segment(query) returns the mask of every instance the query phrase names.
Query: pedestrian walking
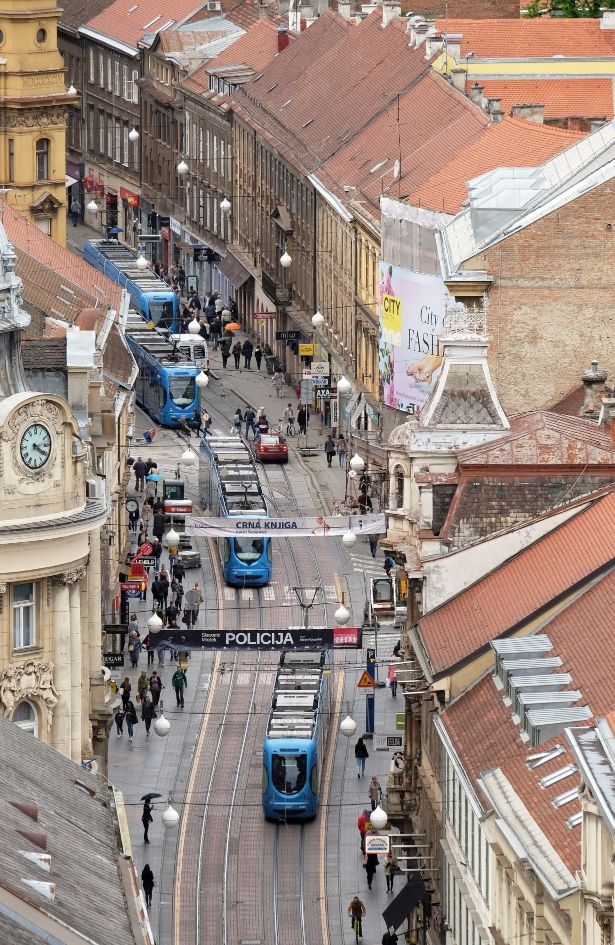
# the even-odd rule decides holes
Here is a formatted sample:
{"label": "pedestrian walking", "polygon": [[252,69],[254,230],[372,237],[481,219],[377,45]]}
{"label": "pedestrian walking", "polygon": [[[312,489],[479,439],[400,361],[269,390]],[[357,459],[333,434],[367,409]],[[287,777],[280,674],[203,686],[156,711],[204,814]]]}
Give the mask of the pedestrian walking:
{"label": "pedestrian walking", "polygon": [[134,725],[138,724],[138,718],[135,707],[132,701],[128,701],[125,710],[125,719],[128,731],[129,741],[133,740]]}
{"label": "pedestrian walking", "polygon": [[153,705],[157,706],[160,700],[161,692],[164,687],[158,673],[154,669],[149,681],[149,686],[152,698]]}
{"label": "pedestrian walking", "polygon": [[233,423],[232,432],[236,433],[237,435],[241,435],[241,430],[243,419],[243,415],[241,409],[237,408],[234,415],[233,419]]}
{"label": "pedestrian walking", "polygon": [[167,607],[165,612],[167,628],[170,629],[177,629],[177,621],[179,612],[176,604],[172,600]]}
{"label": "pedestrian walking", "polygon": [[158,580],[159,580],[160,597],[161,609],[166,608],[168,600],[169,588],[169,580],[168,573],[165,567],[163,566],[160,571]]}
{"label": "pedestrian walking", "polygon": [[369,820],[370,810],[364,809],[358,818],[357,825],[360,835],[360,844],[361,852],[365,855],[365,837]]}
{"label": "pedestrian walking", "polygon": [[146,465],[140,456],[133,464],[133,470],[135,477],[135,485],[136,491],[144,491],[145,478],[146,472]]}
{"label": "pedestrian walking", "polygon": [[254,356],[256,364],[257,370],[260,371],[263,355],[263,351],[259,342],[254,349]]}
{"label": "pedestrian walking", "polygon": [[297,417],[297,421],[299,432],[299,434],[305,436],[307,428],[307,413],[304,405],[301,405],[298,411]]}
{"label": "pedestrian walking", "polygon": [[143,504],[141,515],[142,527],[146,537],[147,537],[152,521],[152,505],[147,499]]}
{"label": "pedestrian walking", "polygon": [[387,680],[389,687],[391,691],[392,698],[396,698],[398,682],[396,672],[396,668],[395,664],[390,664],[387,671]]}
{"label": "pedestrian walking", "polygon": [[162,642],[160,642],[157,647],[158,663],[159,665],[164,666],[164,659],[166,648],[165,644]]}
{"label": "pedestrian walking", "polygon": [[357,770],[357,775],[359,778],[363,776],[365,772],[365,766],[366,760],[369,756],[367,748],[362,737],[359,737],[355,745],[354,751],[355,755]]}
{"label": "pedestrian walking", "polygon": [[193,415],[193,423],[197,439],[200,435],[202,422],[202,412],[198,406],[194,408]]}
{"label": "pedestrian walking", "polygon": [[242,354],[244,358],[244,367],[247,369],[251,369],[251,361],[253,353],[254,347],[252,343],[249,339],[246,339],[242,346]]}
{"label": "pedestrian walking", "polygon": [[114,718],[117,730],[117,736],[118,738],[122,737],[123,733],[124,712],[122,707],[118,707],[115,713]]}
{"label": "pedestrian walking", "polygon": [[158,717],[157,716],[152,700],[146,695],[142,703],[141,717],[145,724],[146,736],[149,737],[152,720]]}
{"label": "pedestrian walking", "polygon": [[351,918],[352,927],[354,930],[355,922],[358,922],[358,934],[361,939],[362,937],[362,919],[366,914],[366,908],[365,906],[358,896],[355,896],[348,907],[347,913]]}
{"label": "pedestrian walking", "polygon": [[326,453],[327,464],[329,468],[332,466],[332,460],[336,453],[336,447],[333,439],[330,434],[326,440],[324,446],[325,455]]}
{"label": "pedestrian walking", "polygon": [[358,498],[359,510],[361,514],[367,514],[371,512],[373,508],[371,498],[367,491],[367,487],[360,490]]}
{"label": "pedestrian walking", "polygon": [[164,511],[160,510],[154,514],[152,527],[153,533],[156,539],[161,542],[163,537],[167,521]]}
{"label": "pedestrian walking", "polygon": [[219,346],[221,354],[223,367],[225,370],[227,367],[228,361],[230,354],[230,341],[226,338],[221,341]]}
{"label": "pedestrian walking", "polygon": [[129,677],[125,677],[121,687],[122,691],[122,703],[125,711],[130,700],[131,692],[131,683]]}
{"label": "pedestrian walking", "polygon": [[238,369],[240,368],[240,361],[242,350],[242,346],[240,341],[237,341],[232,348],[232,352],[234,360],[235,368]]}
{"label": "pedestrian walking", "polygon": [[187,678],[184,670],[178,667],[175,671],[172,677],[172,684],[175,691],[177,706],[183,709],[184,707],[184,688],[187,687]]}
{"label": "pedestrian walking", "polygon": [[395,567],[395,561],[391,555],[387,555],[384,562],[383,566],[386,573],[387,577],[390,577],[392,569]]}
{"label": "pedestrian walking", "polygon": [[386,857],[384,863],[384,870],[387,886],[387,892],[393,893],[393,883],[395,874],[398,870],[397,860],[391,852]]}
{"label": "pedestrian walking", "polygon": [[209,435],[211,436],[212,417],[207,411],[203,411],[202,418],[203,436],[205,437]]}
{"label": "pedestrian walking", "polygon": [[[397,945],[398,941],[398,936],[397,936],[393,927],[392,927],[383,934],[382,940],[382,945]],[[392,892],[392,887],[390,891]],[[387,892],[389,891],[387,888]]]}
{"label": "pedestrian walking", "polygon": [[338,457],[340,467],[343,467],[345,464],[348,448],[346,439],[341,433],[338,437],[336,444],[336,450]]}
{"label": "pedestrian walking", "polygon": [[370,534],[369,537],[369,542],[370,550],[372,558],[376,558],[378,546],[379,536]]}
{"label": "pedestrian walking", "polygon": [[145,896],[146,906],[147,908],[151,908],[152,902],[152,897],[154,885],[155,885],[154,876],[149,864],[145,864],[144,868],[141,875],[142,884]]}
{"label": "pedestrian walking", "polygon": [[162,588],[158,573],[155,574],[151,587],[152,599],[152,613],[160,609],[162,598]]}
{"label": "pedestrian walking", "polygon": [[196,582],[193,588],[187,592],[184,613],[182,619],[185,625],[189,628],[195,625],[197,621],[200,605],[203,601],[203,596],[198,582]]}
{"label": "pedestrian walking", "polygon": [[147,667],[154,664],[154,656],[155,646],[153,641],[149,633],[143,642],[147,653]]}
{"label": "pedestrian walking", "polygon": [[368,796],[370,800],[372,812],[379,804],[382,793],[382,788],[376,776],[372,776],[368,790]]}
{"label": "pedestrian walking", "polygon": [[365,867],[368,885],[368,889],[372,890],[372,883],[373,883],[378,865],[378,854],[367,854],[365,858]]}
{"label": "pedestrian walking", "polygon": [[149,824],[153,822],[152,812],[152,806],[149,800],[146,800],[143,809],[142,818],[141,818],[144,830],[144,843],[149,844],[148,832],[149,830]]}
{"label": "pedestrian walking", "polygon": [[149,686],[149,682],[146,670],[142,670],[137,683],[137,689],[140,700],[144,700],[147,696]]}
{"label": "pedestrian walking", "polygon": [[249,437],[249,430],[252,430],[253,436],[256,435],[256,414],[252,407],[248,407],[245,412],[243,416],[245,423],[245,436],[247,440]]}
{"label": "pedestrian walking", "polygon": [[401,642],[402,641],[398,640],[394,648],[393,647],[392,655],[397,658],[401,660]]}
{"label": "pedestrian walking", "polygon": [[136,532],[139,524],[140,517],[140,513],[137,500],[131,500],[135,502],[136,507],[130,509],[129,514],[129,530]]}
{"label": "pedestrian walking", "polygon": [[79,219],[80,213],[80,205],[79,201],[74,197],[70,205],[70,213],[73,227],[77,227]]}
{"label": "pedestrian walking", "polygon": [[276,391],[276,395],[278,398],[282,398],[284,388],[286,385],[285,377],[281,370],[277,369],[274,374],[272,381],[272,385]]}
{"label": "pedestrian walking", "polygon": [[163,552],[163,548],[161,539],[155,538],[152,542],[152,553],[156,558],[156,569],[159,570],[159,563]]}
{"label": "pedestrian walking", "polygon": [[129,634],[128,651],[132,668],[136,668],[138,665],[139,656],[141,647],[140,641],[137,635]]}

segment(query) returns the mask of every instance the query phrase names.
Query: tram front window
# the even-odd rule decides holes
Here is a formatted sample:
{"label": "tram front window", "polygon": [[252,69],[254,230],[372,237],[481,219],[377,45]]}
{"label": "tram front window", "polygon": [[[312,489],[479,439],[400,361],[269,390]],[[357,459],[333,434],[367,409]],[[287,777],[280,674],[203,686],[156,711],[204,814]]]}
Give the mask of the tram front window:
{"label": "tram front window", "polygon": [[273,753],[272,758],[272,778],[273,784],[277,791],[286,795],[298,794],[306,785],[307,760],[305,753],[296,755],[287,754],[283,755]]}
{"label": "tram front window", "polygon": [[195,396],[195,379],[191,376],[171,376],[169,379],[169,392],[172,402],[179,407],[185,407],[189,406],[193,403]]}
{"label": "tram front window", "polygon": [[252,563],[258,560],[262,554],[263,550],[263,538],[234,538],[234,550],[236,555],[239,560],[245,563]]}
{"label": "tram front window", "polygon": [[173,306],[171,301],[161,301],[149,300],[149,316],[152,323],[160,329],[171,328],[173,321]]}

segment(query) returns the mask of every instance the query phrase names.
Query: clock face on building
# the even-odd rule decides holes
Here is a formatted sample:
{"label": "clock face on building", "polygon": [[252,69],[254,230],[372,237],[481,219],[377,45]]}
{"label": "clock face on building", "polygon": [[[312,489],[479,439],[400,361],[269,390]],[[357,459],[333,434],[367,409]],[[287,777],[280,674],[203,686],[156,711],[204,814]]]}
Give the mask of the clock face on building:
{"label": "clock face on building", "polygon": [[27,467],[32,470],[39,470],[46,464],[50,457],[52,449],[52,444],[51,435],[46,427],[39,423],[33,423],[27,427],[22,435],[20,443],[20,455],[22,460]]}

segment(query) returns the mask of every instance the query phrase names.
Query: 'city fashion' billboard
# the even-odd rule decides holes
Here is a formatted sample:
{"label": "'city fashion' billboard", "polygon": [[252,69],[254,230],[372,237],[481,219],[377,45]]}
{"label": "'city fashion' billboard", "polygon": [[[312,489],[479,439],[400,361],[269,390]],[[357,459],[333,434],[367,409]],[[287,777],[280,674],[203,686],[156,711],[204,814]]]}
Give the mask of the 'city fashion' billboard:
{"label": "'city fashion' billboard", "polygon": [[444,303],[447,292],[440,277],[418,273],[380,261],[380,284],[379,288],[380,324],[379,363],[381,400],[388,406],[414,413],[418,413],[430,394],[433,383],[438,375],[442,363],[438,343],[438,333],[443,327]]}

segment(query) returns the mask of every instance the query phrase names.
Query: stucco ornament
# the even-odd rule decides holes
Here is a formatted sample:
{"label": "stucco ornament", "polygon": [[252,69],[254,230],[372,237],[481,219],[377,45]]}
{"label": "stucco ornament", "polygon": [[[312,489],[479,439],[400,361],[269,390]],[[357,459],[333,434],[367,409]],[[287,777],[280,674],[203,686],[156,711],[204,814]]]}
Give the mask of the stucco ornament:
{"label": "stucco ornament", "polygon": [[57,692],[53,684],[53,663],[30,660],[24,663],[9,665],[0,677],[0,701],[3,705],[5,716],[10,715],[17,703],[23,699],[37,698],[43,701],[47,708],[47,726],[51,730],[53,711],[58,701]]}

